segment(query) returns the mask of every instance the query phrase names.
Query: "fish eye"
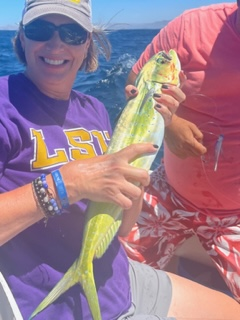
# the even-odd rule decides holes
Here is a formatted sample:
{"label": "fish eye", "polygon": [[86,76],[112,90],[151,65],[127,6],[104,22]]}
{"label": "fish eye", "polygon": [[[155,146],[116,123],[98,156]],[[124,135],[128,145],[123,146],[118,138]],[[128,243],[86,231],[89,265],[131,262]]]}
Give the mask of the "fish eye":
{"label": "fish eye", "polygon": [[158,58],[157,61],[158,64],[165,64],[166,63],[166,59],[164,59],[161,57],[162,58]]}

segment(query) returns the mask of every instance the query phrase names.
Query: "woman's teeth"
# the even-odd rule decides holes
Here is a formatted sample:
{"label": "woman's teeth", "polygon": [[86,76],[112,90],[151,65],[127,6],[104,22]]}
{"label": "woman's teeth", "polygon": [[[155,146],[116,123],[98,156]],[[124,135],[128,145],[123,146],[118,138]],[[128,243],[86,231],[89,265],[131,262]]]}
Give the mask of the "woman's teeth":
{"label": "woman's teeth", "polygon": [[52,65],[60,65],[64,63],[64,60],[55,60],[44,58],[44,61],[49,64]]}

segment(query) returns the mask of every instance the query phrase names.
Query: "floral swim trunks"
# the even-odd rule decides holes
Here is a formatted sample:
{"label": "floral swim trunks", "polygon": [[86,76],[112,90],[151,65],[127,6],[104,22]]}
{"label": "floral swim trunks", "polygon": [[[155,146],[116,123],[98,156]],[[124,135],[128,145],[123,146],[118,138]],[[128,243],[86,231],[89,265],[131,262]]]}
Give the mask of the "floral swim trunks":
{"label": "floral swim trunks", "polygon": [[145,190],[143,209],[139,217],[137,222],[127,237],[120,239],[129,257],[134,260],[145,263],[159,269],[164,269],[173,256],[177,248],[187,239],[196,234],[203,247],[211,258],[236,300],[240,301],[240,214],[228,216],[218,216],[206,211],[200,211],[186,201],[179,197],[173,188],[166,182],[164,166],[160,165],[151,175],[151,183]]}

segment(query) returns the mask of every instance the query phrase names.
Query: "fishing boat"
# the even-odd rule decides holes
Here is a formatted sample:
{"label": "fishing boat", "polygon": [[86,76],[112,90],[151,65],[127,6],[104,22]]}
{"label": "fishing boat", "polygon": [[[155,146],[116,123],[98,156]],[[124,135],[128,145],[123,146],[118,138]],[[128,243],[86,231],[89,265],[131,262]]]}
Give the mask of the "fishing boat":
{"label": "fishing boat", "polygon": [[0,320],[23,320],[23,318],[18,307],[9,287],[2,274],[0,272]]}

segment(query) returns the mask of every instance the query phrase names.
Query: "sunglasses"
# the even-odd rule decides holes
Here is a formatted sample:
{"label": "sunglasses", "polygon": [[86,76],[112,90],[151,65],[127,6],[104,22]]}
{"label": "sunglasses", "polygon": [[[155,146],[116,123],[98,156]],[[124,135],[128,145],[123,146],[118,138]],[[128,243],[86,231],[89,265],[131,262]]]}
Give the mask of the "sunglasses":
{"label": "sunglasses", "polygon": [[55,31],[58,31],[61,41],[69,45],[80,45],[85,43],[89,34],[86,30],[76,23],[64,24],[57,26],[52,23],[48,21],[38,19],[24,26],[23,27],[24,33],[27,38],[31,40],[36,41],[42,42],[49,41],[53,36]]}

